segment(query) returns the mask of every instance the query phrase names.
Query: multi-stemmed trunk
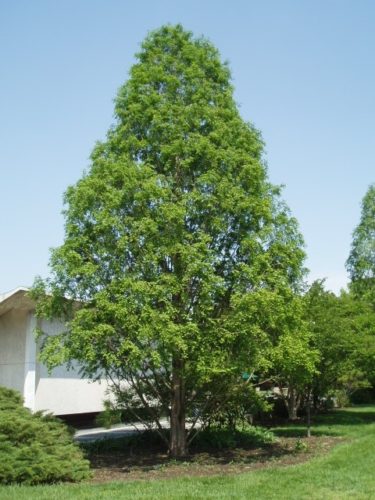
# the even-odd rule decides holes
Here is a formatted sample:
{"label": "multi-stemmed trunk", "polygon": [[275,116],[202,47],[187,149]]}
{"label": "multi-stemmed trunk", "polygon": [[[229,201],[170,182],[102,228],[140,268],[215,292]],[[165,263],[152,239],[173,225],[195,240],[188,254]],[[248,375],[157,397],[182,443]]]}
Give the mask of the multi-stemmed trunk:
{"label": "multi-stemmed trunk", "polygon": [[298,418],[297,414],[300,404],[300,395],[296,389],[292,386],[291,385],[288,389],[286,404],[288,412],[288,418],[292,421],[297,419]]}
{"label": "multi-stemmed trunk", "polygon": [[187,442],[185,424],[186,415],[185,400],[185,386],[183,372],[184,363],[180,356],[175,355],[173,359],[172,374],[172,386],[171,417],[170,422],[171,426],[170,443],[170,455],[175,458],[184,457],[187,453]]}

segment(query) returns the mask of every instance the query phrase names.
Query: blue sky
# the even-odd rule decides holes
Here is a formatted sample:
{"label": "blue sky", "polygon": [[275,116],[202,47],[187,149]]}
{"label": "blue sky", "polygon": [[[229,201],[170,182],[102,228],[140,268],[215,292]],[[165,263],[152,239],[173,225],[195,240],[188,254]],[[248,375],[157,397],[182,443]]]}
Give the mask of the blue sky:
{"label": "blue sky", "polygon": [[77,181],[89,164],[88,158],[96,140],[103,139],[113,119],[113,99],[119,87],[126,79],[140,43],[148,31],[166,23],[181,23],[197,35],[205,35],[219,50],[223,59],[230,61],[236,98],[243,118],[254,123],[261,131],[265,141],[270,180],[274,183],[285,185],[283,196],[297,219],[305,239],[311,279],[327,277],[327,288],[337,291],[346,284],[345,262],[349,252],[352,232],[360,217],[360,204],[369,184],[375,181],[374,149],[375,85],[375,3],[371,0],[292,0],[172,1],[62,0],[0,1],[0,220],[1,234],[0,257],[0,293],[21,285],[30,285],[36,275],[48,276],[49,248],[59,245],[63,238],[62,195],[68,185]]}

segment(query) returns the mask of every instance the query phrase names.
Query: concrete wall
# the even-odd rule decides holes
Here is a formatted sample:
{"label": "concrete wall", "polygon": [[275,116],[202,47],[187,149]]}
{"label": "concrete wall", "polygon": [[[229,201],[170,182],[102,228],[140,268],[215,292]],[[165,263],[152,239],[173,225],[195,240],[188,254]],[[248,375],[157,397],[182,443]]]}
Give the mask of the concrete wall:
{"label": "concrete wall", "polygon": [[[49,374],[46,367],[38,362],[36,368],[35,410],[47,410],[52,412],[57,415],[85,413],[98,412],[103,410],[103,400],[109,397],[107,394],[108,385],[106,381],[96,382],[81,378],[77,363],[72,370],[63,365],[55,369]],[[43,321],[40,326],[44,331],[50,335],[54,335],[63,331],[63,325],[57,321]]]}
{"label": "concrete wall", "polygon": [[[77,364],[74,370],[70,370],[65,366],[58,367],[49,374],[45,366],[38,362],[38,354],[39,350],[34,337],[34,332],[36,321],[34,314],[25,309],[13,308],[0,317],[0,385],[19,391],[24,396],[25,405],[34,411],[41,410],[46,410],[57,415],[98,412],[103,410],[103,400],[108,398],[107,391],[108,385],[105,381],[97,382],[92,382],[87,379],[81,379]],[[41,328],[50,335],[54,335],[62,331],[63,325],[56,321],[52,322],[42,321]]]}
{"label": "concrete wall", "polygon": [[0,385],[19,391],[23,394],[24,390],[25,372],[25,336],[27,324],[29,319],[28,312],[23,310],[16,310],[12,309],[0,317]]}

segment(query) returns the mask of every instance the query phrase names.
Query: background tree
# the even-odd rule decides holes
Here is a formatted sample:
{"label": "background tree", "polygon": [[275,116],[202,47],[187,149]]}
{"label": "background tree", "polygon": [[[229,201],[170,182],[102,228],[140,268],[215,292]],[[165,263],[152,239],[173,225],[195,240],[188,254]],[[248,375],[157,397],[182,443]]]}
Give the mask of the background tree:
{"label": "background tree", "polygon": [[290,420],[297,420],[297,413],[304,399],[309,393],[319,356],[319,352],[312,344],[308,324],[304,318],[304,304],[301,296],[291,292],[288,301],[283,301],[282,306],[278,308],[278,314],[273,313],[274,319],[273,327],[275,332],[272,336],[274,340],[270,347],[268,366],[265,376],[271,379],[276,385],[280,399],[284,402]]}
{"label": "background tree", "polygon": [[348,402],[351,395],[359,389],[369,386],[369,382],[371,378],[370,365],[375,352],[372,331],[375,324],[375,315],[368,303],[363,301],[344,291],[338,296],[324,288],[324,279],[313,283],[304,297],[306,316],[311,334],[311,344],[320,354],[316,373],[313,378],[312,387],[315,407],[318,407],[321,401],[330,396],[337,396],[340,391]]}
{"label": "background tree", "polygon": [[362,297],[366,297],[372,302],[375,308],[375,185],[371,185],[363,199],[362,206],[361,219],[353,234],[353,240],[350,254],[347,263],[347,267],[351,281],[351,288],[353,292]]}
{"label": "background tree", "polygon": [[56,337],[47,339],[42,357],[50,367],[72,359],[80,361],[83,375],[110,378],[115,390],[132,407],[143,405],[163,437],[160,419],[163,414],[170,416],[171,434],[167,443],[173,457],[186,454],[189,435],[185,428],[186,419],[194,410],[195,402],[215,396],[207,387],[216,378],[256,370],[269,341],[267,329],[263,328],[267,294],[273,297],[297,283],[302,273],[302,240],[294,220],[279,197],[279,189],[269,184],[263,157],[263,144],[258,131],[241,119],[234,100],[228,67],[221,63],[217,50],[203,38],[195,39],[180,26],[166,26],[152,33],[145,39],[129,78],[118,94],[115,106],[116,123],[110,130],[106,141],[95,146],[90,169],[65,195],[65,242],[51,254],[51,279],[36,281],[33,293],[38,302],[38,315],[67,317],[66,330]]}
{"label": "background tree", "polygon": [[365,335],[365,340],[361,349],[362,369],[366,371],[367,377],[371,382],[374,389],[375,387],[375,324],[374,320],[375,306],[375,186],[374,184],[369,187],[362,201],[361,219],[353,234],[353,240],[350,254],[347,263],[347,268],[351,279],[350,288],[351,292],[364,311],[361,316],[361,320]]}

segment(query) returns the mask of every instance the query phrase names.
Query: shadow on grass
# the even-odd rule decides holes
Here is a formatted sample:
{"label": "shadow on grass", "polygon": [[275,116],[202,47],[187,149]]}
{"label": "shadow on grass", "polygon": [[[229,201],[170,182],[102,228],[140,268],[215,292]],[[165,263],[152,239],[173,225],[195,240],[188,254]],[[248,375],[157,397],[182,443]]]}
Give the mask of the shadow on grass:
{"label": "shadow on grass", "polygon": [[350,408],[339,410],[333,410],[325,415],[321,415],[317,420],[317,423],[323,425],[358,425],[371,423],[375,423],[375,405],[372,410],[367,407],[358,407]]}
{"label": "shadow on grass", "polygon": [[[291,438],[303,438],[307,436],[307,426],[304,424],[298,426],[288,427],[281,427],[273,429],[274,434],[278,437]],[[341,432],[339,430],[331,429],[321,429],[313,423],[311,427],[311,435],[319,437],[322,436],[327,436],[336,437],[341,435]]]}
{"label": "shadow on grass", "polygon": [[[331,410],[330,412],[312,418],[311,425],[311,429],[312,435],[319,436],[338,436],[342,434],[342,427],[363,425],[375,423],[375,405],[372,409],[368,407],[357,407],[338,410]],[[301,420],[300,422],[277,427],[271,429],[277,437],[305,437],[307,433],[307,425],[305,420]]]}

